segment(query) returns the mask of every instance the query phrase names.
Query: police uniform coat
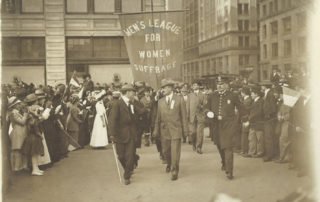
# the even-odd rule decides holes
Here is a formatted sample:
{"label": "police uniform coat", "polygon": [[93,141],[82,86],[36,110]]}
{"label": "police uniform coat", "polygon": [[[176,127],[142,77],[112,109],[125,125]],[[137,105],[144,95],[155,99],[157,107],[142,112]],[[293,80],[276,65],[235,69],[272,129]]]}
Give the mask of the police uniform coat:
{"label": "police uniform coat", "polygon": [[[215,114],[212,122],[214,130],[213,135],[213,139],[214,143],[218,145],[222,149],[228,148],[232,148],[233,144],[233,134],[235,133],[236,127],[237,122],[235,114],[235,108],[240,108],[240,102],[238,96],[232,92],[227,90],[226,92],[220,93],[217,91],[210,95],[209,94],[207,106],[207,111],[211,111]],[[219,114],[223,118],[219,121],[218,119]]]}

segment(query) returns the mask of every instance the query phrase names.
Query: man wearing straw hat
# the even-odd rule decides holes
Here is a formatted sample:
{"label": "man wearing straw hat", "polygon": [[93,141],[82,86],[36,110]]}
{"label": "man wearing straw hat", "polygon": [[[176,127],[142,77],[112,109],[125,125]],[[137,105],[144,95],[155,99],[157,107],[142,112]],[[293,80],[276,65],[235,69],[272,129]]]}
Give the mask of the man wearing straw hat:
{"label": "man wearing straw hat", "polygon": [[165,96],[158,101],[158,110],[153,134],[155,138],[161,136],[161,142],[163,154],[167,164],[166,172],[171,172],[171,180],[177,180],[179,171],[179,165],[181,150],[181,140],[184,135],[188,134],[188,130],[186,110],[186,106],[183,97],[174,94],[173,91],[174,87],[174,83],[170,80],[163,79],[161,82],[161,87],[163,90]]}
{"label": "man wearing straw hat", "polygon": [[137,130],[136,125],[134,114],[135,114],[135,110],[132,103],[135,94],[135,90],[132,85],[129,84],[122,86],[121,91],[122,95],[120,99],[113,102],[108,119],[110,136],[111,140],[116,144],[116,150],[118,158],[121,164],[124,169],[124,180],[125,185],[130,184],[130,179],[132,174],[134,162],[136,145],[137,134]]}

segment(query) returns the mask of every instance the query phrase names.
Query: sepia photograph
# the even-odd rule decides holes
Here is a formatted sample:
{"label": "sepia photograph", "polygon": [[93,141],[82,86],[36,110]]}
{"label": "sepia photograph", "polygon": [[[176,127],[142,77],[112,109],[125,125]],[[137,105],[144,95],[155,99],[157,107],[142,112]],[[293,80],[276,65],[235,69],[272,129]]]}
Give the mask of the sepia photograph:
{"label": "sepia photograph", "polygon": [[317,127],[320,95],[320,50],[320,0],[1,0],[1,80],[1,201],[10,202],[228,202],[320,202],[320,182],[318,178],[320,167],[320,131]]}

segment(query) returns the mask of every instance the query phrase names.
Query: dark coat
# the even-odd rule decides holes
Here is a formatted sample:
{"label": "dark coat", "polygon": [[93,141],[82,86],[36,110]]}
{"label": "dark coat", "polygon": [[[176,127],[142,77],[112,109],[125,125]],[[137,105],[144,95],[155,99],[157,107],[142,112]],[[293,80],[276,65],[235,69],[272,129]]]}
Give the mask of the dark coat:
{"label": "dark coat", "polygon": [[256,101],[257,102],[253,101],[250,111],[249,116],[250,128],[254,129],[255,130],[260,130],[260,131],[264,129],[263,121],[264,117],[263,110],[263,100],[264,99],[260,98]]}
{"label": "dark coat", "polygon": [[248,97],[241,102],[241,107],[239,111],[240,115],[241,122],[247,122],[249,118],[250,110],[252,104],[252,100],[250,96]]}
{"label": "dark coat", "polygon": [[267,94],[264,98],[264,102],[263,107],[264,118],[266,121],[269,120],[276,118],[277,114],[277,101],[274,96],[274,94],[272,90],[269,90]]}
{"label": "dark coat", "polygon": [[[234,93],[230,91],[226,91],[222,94],[216,91],[208,97],[208,102],[206,108],[208,109],[205,111],[211,111],[214,113],[214,117],[210,124],[212,124],[211,128],[214,130],[212,138],[215,144],[219,145],[222,149],[229,148],[233,146],[233,136],[235,132],[237,124],[235,108],[241,109],[239,97]],[[222,119],[218,121],[218,117],[219,113],[222,117]]]}
{"label": "dark coat", "polygon": [[166,102],[166,97],[161,98],[158,102],[158,108],[157,115],[155,123],[154,134],[155,137],[159,137],[161,135],[162,138],[167,139],[181,139],[183,135],[189,134],[188,133],[188,126],[187,121],[186,106],[183,97],[173,94],[171,104],[168,105]]}
{"label": "dark coat", "polygon": [[80,118],[79,113],[80,111],[78,107],[73,105],[72,105],[69,110],[69,114],[68,114],[66,126],[67,126],[67,130],[70,131],[79,131],[79,124],[83,122],[82,121]]}
{"label": "dark coat", "polygon": [[134,141],[136,141],[137,135],[137,130],[136,125],[135,118],[122,98],[118,99],[120,100],[116,100],[112,101],[112,107],[110,111],[108,119],[109,127],[109,135],[114,137],[116,143],[126,143],[130,141],[128,140],[134,139]]}

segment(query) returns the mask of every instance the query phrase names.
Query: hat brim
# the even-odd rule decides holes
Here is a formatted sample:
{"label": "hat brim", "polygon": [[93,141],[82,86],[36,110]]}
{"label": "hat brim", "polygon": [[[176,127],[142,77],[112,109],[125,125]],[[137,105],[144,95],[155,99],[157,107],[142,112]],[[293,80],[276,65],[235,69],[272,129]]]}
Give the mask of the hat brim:
{"label": "hat brim", "polygon": [[161,86],[161,88],[163,88],[167,86],[171,86],[174,87],[174,83],[168,83]]}
{"label": "hat brim", "polygon": [[39,99],[38,98],[38,97],[36,97],[32,99],[29,99],[23,100],[27,103],[33,102]]}
{"label": "hat brim", "polygon": [[137,91],[133,88],[124,88],[120,89],[120,92],[131,91],[135,91],[133,92]]}
{"label": "hat brim", "polygon": [[18,100],[8,106],[8,108],[11,108],[16,105],[20,103],[22,103],[22,101]]}

